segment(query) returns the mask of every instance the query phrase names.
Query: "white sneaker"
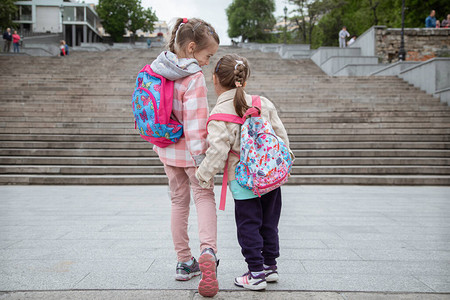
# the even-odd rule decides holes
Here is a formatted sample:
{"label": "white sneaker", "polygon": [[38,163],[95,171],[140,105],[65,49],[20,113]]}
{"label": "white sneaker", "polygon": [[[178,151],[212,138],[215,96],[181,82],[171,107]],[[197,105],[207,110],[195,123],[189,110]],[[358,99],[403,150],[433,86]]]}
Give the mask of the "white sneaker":
{"label": "white sneaker", "polygon": [[235,285],[252,290],[261,290],[266,289],[267,285],[264,272],[257,276],[253,277],[251,273],[252,272],[248,272],[243,275],[244,276],[236,277],[234,281]]}
{"label": "white sneaker", "polygon": [[265,278],[267,282],[276,282],[279,280],[279,276],[277,270],[277,266],[275,265],[271,266],[264,266]]}

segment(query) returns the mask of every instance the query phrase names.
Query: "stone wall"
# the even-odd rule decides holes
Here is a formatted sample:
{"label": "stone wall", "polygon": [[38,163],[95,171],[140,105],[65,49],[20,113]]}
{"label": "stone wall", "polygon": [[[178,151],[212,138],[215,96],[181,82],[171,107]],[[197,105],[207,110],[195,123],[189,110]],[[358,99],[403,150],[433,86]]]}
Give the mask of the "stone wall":
{"label": "stone wall", "polygon": [[[404,36],[406,56],[406,61],[424,61],[436,57],[450,54],[450,29],[438,28],[440,29],[418,28],[404,28]],[[377,55],[382,63],[389,63],[398,61],[398,54],[400,46],[401,36],[401,29],[397,28],[387,28],[383,26],[378,26],[375,31],[376,47],[375,51]]]}

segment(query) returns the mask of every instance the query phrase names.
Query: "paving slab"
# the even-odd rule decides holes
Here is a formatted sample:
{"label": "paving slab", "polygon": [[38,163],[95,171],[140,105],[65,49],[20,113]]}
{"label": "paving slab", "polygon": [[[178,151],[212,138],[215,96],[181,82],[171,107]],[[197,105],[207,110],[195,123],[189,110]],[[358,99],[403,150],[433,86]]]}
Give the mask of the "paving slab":
{"label": "paving slab", "polygon": [[[265,292],[243,291],[220,291],[213,299],[222,300],[232,300],[236,299],[255,300],[382,300],[386,299],[393,300],[448,300],[450,296],[445,294],[401,293],[368,293],[346,292],[342,293],[336,292],[316,292],[294,291]],[[194,291],[164,290],[112,290],[107,291],[51,291],[29,292],[18,292],[0,293],[0,300],[98,300],[102,299],[115,300],[144,300],[153,299],[157,300],[164,299],[186,299],[193,300],[206,299]]]}
{"label": "paving slab", "polygon": [[[218,211],[218,256],[221,260],[218,272],[220,291],[215,299],[450,299],[450,217],[450,187],[372,186],[283,186],[283,213],[279,225],[281,253],[278,263],[281,282],[269,285],[265,293],[244,292],[233,284],[233,278],[247,270],[237,242],[234,220],[234,204],[229,195],[225,211]],[[0,299],[200,299],[196,291],[199,277],[187,282],[174,281],[176,258],[170,235],[170,202],[167,186],[0,186],[0,292]],[[199,256],[198,228],[195,208],[192,204],[189,229],[193,255]],[[221,188],[217,186],[215,190],[218,204]]]}

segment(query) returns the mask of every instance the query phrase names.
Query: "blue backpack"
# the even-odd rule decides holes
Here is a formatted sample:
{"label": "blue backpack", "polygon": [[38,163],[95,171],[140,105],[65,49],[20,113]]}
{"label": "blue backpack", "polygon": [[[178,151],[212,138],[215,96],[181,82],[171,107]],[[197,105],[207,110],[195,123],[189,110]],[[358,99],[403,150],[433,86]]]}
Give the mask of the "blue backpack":
{"label": "blue backpack", "polygon": [[147,141],[159,147],[163,148],[177,142],[183,136],[183,127],[181,123],[171,118],[173,98],[174,82],[167,79],[156,73],[151,69],[150,65],[146,65],[138,74],[136,81],[136,86],[132,98],[132,107],[135,120],[135,128],[139,130],[141,137]]}

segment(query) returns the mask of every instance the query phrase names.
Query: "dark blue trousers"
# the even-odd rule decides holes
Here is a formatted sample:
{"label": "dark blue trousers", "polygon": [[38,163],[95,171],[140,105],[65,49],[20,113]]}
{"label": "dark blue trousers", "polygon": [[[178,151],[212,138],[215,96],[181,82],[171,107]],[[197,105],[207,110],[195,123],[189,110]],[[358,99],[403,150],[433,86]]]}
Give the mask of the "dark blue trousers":
{"label": "dark blue trousers", "polygon": [[235,217],[237,228],[237,233],[238,241],[241,247],[241,251],[248,265],[249,271],[255,272],[263,270],[263,264],[270,265],[276,265],[276,260],[279,256],[279,247],[278,226],[281,210],[282,203],[281,194],[281,189],[278,188],[260,197],[244,200],[235,200]]}

